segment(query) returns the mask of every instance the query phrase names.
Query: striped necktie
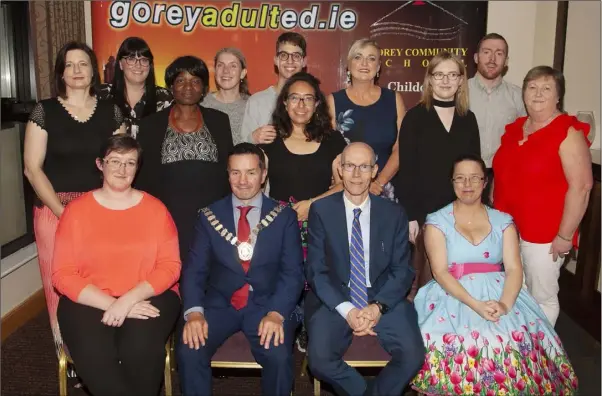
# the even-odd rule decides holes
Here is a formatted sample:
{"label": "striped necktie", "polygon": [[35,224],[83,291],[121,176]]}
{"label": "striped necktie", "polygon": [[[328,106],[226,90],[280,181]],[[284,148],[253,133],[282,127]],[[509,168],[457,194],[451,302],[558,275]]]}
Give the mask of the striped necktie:
{"label": "striped necktie", "polygon": [[359,217],[361,213],[361,209],[357,208],[354,211],[354,217],[352,227],[350,246],[350,261],[351,265],[350,278],[351,300],[355,307],[361,309],[367,306],[367,291],[365,265],[363,241]]}

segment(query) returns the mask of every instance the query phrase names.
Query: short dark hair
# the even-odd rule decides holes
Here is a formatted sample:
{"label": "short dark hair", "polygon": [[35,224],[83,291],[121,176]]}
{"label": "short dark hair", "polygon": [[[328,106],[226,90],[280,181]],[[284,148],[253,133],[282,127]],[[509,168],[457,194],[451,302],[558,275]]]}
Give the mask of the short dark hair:
{"label": "short dark hair", "polygon": [[228,156],[228,164],[229,160],[232,156],[239,155],[244,155],[249,154],[258,156],[259,162],[259,166],[261,170],[267,169],[266,168],[265,155],[263,151],[257,146],[251,143],[244,142],[238,144],[233,147]]}
{"label": "short dark hair", "polygon": [[[478,164],[482,171],[484,175],[484,183],[489,183],[492,181],[488,180],[487,168],[483,159],[479,155],[473,154],[463,154],[456,158],[452,166],[450,175],[450,179],[452,178],[455,171],[456,166],[460,163],[466,161],[474,162]],[[492,206],[490,202],[489,197],[484,194],[481,197],[482,203],[488,206]]]}
{"label": "short dark hair", "polygon": [[295,32],[285,32],[280,35],[277,40],[276,45],[276,52],[278,52],[281,44],[289,43],[297,46],[301,48],[304,58],[307,54],[306,47],[306,41],[304,37],[300,34]]}
{"label": "short dark hair", "polygon": [[141,162],[142,153],[142,149],[140,145],[137,140],[130,136],[125,134],[119,134],[111,136],[107,139],[101,147],[98,159],[103,159],[113,152],[116,152],[122,154],[135,150],[138,155],[137,161],[139,166]]}
{"label": "short dark hair", "polygon": [[[145,81],[145,104],[142,115],[137,115],[143,117],[152,114],[156,112],[156,83],[154,65],[154,57],[146,41],[138,37],[127,37],[121,44],[117,52],[116,60],[118,63],[121,59],[133,56],[147,57],[150,61],[149,68],[149,73]],[[112,88],[113,98],[115,102],[122,111],[123,114],[127,114],[126,103],[126,86],[124,73],[122,69],[118,66],[114,68],[114,76],[112,82]]]}
{"label": "short dark hair", "polygon": [[557,106],[558,110],[562,112],[563,108],[565,91],[565,80],[564,76],[562,72],[549,66],[536,66],[529,70],[526,75],[523,81],[522,90],[523,98],[529,82],[537,79],[543,77],[552,77],[555,83],[557,92],[559,99]]}
{"label": "short dark hair", "polygon": [[93,96],[96,95],[100,81],[100,77],[97,58],[94,52],[87,44],[76,41],[70,41],[63,46],[59,51],[56,57],[54,72],[54,86],[56,95],[64,99],[66,98],[66,86],[63,77],[66,65],[66,56],[69,51],[76,50],[84,51],[90,59],[92,71],[92,77],[89,90],[89,94]]}
{"label": "short dark hair", "polygon": [[501,40],[505,43],[506,49],[506,56],[508,56],[509,51],[509,47],[508,43],[505,38],[501,35],[497,33],[489,33],[484,36],[484,37],[480,39],[478,43],[476,52],[479,53],[483,42],[490,39]]}
{"label": "short dark hair", "polygon": [[184,56],[176,58],[166,69],[165,74],[165,82],[168,88],[171,89],[176,79],[182,72],[186,72],[201,79],[203,85],[201,101],[207,95],[209,88],[209,72],[206,63],[200,58],[193,56]]}
{"label": "short dark hair", "polygon": [[328,135],[332,132],[331,121],[325,96],[320,89],[320,82],[317,78],[310,74],[302,71],[295,74],[287,80],[282,88],[277,100],[275,109],[272,116],[272,122],[281,138],[285,139],[291,136],[292,130],[292,123],[284,102],[287,100],[291,86],[297,82],[304,82],[308,84],[313,88],[315,96],[317,100],[317,106],[310,120],[305,129],[305,133],[308,141],[312,141],[321,142],[324,136]]}

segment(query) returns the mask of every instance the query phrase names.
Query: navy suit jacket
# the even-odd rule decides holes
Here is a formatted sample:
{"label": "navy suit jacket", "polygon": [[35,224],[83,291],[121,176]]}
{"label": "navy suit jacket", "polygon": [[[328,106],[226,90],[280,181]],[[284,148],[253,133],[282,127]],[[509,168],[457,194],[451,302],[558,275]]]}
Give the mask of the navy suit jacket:
{"label": "navy suit jacket", "polygon": [[[205,215],[199,214],[195,229],[195,235],[183,265],[180,282],[180,288],[183,304],[183,312],[193,307],[214,308],[230,307],[232,294],[246,283],[251,285],[253,290],[249,297],[255,305],[279,312],[285,319],[289,318],[297,303],[304,285],[302,248],[296,213],[288,207],[281,211],[270,225],[259,232],[249,270],[245,273],[238,258],[237,249],[224,239],[209,223]],[[235,234],[236,228],[234,221],[232,202],[232,194],[210,205],[211,210],[226,229]],[[260,219],[264,218],[278,203],[264,195]]]}
{"label": "navy suit jacket", "polygon": [[[308,226],[308,255],[305,269],[306,277],[311,289],[306,298],[305,303],[306,316],[311,316],[322,304],[332,311],[342,302],[351,301],[349,284],[350,276],[350,262],[347,224],[343,191],[316,201],[310,206]],[[370,223],[370,270],[369,275],[371,286],[368,291],[369,300],[377,300],[391,308],[406,298],[415,274],[410,258],[411,254],[408,238],[408,218],[400,205],[371,194]]]}

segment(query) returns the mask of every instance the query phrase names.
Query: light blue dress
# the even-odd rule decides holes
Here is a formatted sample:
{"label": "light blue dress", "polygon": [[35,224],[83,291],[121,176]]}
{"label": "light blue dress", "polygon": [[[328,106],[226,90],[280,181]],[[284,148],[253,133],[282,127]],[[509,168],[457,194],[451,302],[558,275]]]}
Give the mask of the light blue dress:
{"label": "light blue dress", "polygon": [[[577,378],[556,333],[533,297],[523,288],[510,312],[495,323],[484,319],[470,308],[445,292],[436,281],[432,280],[419,290],[414,302],[418,315],[418,320],[426,347],[425,363],[411,385],[420,392],[432,395],[562,395],[576,394]],[[513,223],[511,215],[489,208],[487,210],[492,231],[481,243],[475,246],[456,230],[452,203],[442,209],[427,216],[426,224],[435,226],[445,234],[448,265],[467,263],[502,264],[503,231]],[[477,301],[500,300],[505,280],[504,272],[464,274],[458,281]]]}

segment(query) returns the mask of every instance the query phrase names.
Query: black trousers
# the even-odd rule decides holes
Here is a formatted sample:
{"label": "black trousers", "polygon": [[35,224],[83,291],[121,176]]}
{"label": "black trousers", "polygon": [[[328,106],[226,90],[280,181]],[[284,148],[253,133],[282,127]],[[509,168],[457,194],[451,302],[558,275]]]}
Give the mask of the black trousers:
{"label": "black trousers", "polygon": [[78,374],[93,396],[155,396],[159,394],[163,377],[165,358],[165,344],[173,329],[180,312],[180,299],[174,291],[167,291],[162,294],[149,299],[152,305],[160,310],[160,316],[144,320],[136,319],[126,319],[121,327],[112,327],[104,325],[101,321],[104,311],[91,307],[76,303],[64,296],[60,298],[57,312],[58,320],[62,335]]}

